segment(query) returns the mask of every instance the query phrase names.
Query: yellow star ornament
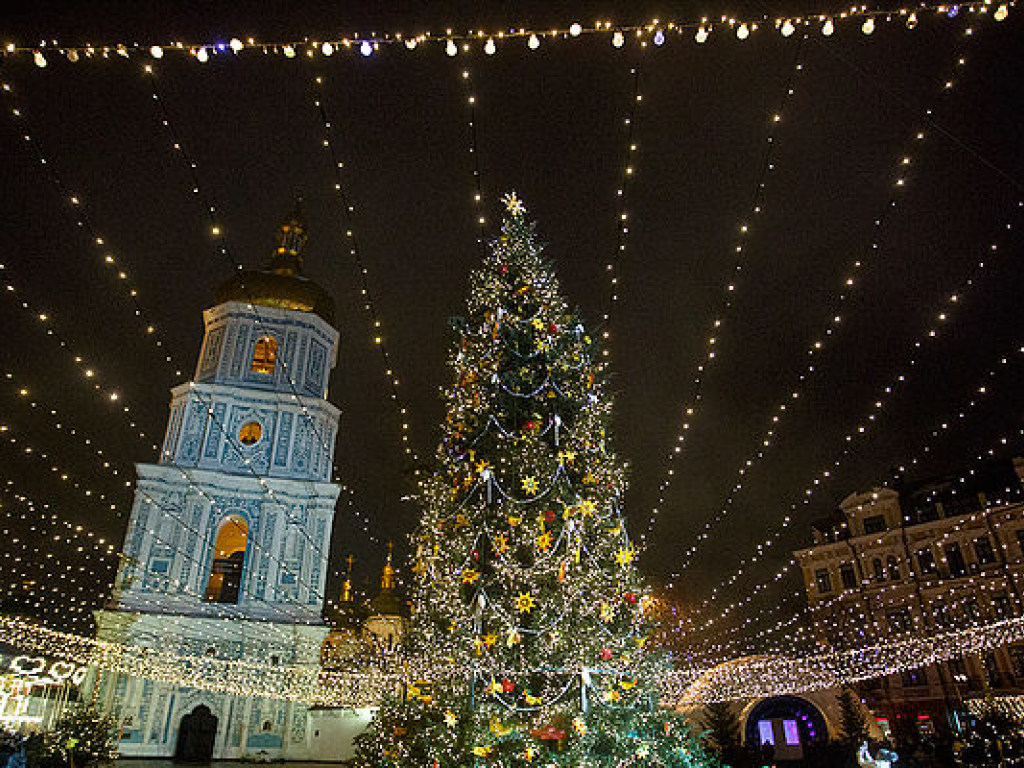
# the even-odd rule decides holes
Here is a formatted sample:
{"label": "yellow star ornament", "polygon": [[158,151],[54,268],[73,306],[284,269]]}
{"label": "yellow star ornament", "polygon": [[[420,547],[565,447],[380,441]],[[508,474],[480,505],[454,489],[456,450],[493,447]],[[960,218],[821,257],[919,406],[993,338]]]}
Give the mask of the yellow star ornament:
{"label": "yellow star ornament", "polygon": [[537,480],[534,476],[526,476],[521,483],[522,489],[529,494],[536,494],[539,489],[539,484]]}
{"label": "yellow star ornament", "polygon": [[635,559],[635,551],[631,548],[627,548],[620,548],[616,554],[615,558],[619,565],[624,567],[630,564]]}
{"label": "yellow star ornament", "polygon": [[517,599],[516,604],[519,613],[529,613],[536,605],[536,600],[532,594],[528,593],[520,593]]}

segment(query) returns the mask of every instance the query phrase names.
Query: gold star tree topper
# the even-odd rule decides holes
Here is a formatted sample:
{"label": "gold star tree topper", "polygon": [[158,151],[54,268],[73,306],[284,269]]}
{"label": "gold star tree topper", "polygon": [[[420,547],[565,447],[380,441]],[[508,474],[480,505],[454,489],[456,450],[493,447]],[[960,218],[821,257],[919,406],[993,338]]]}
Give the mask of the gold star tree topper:
{"label": "gold star tree topper", "polygon": [[502,201],[509,213],[514,216],[520,216],[526,213],[526,208],[522,201],[517,196],[515,191],[511,191],[502,197]]}

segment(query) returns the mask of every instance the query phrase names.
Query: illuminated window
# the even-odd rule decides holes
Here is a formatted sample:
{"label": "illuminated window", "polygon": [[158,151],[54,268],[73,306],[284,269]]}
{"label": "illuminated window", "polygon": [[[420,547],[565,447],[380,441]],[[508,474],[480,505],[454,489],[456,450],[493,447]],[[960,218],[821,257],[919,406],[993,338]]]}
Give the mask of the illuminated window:
{"label": "illuminated window", "polygon": [[786,745],[799,745],[801,742],[798,723],[794,720],[787,720],[783,720],[783,729]]}
{"label": "illuminated window", "polygon": [[273,337],[265,336],[256,341],[253,354],[251,366],[251,371],[255,373],[266,374],[273,374],[276,366],[277,341]]}
{"label": "illuminated window", "polygon": [[772,721],[768,720],[760,720],[758,723],[758,728],[759,736],[762,745],[766,743],[774,745],[775,741]]}
{"label": "illuminated window", "polygon": [[210,573],[204,599],[208,602],[237,604],[239,597],[248,533],[248,526],[244,518],[239,515],[228,515],[219,527],[214,544]]}
{"label": "illuminated window", "polygon": [[262,432],[261,424],[255,421],[251,421],[242,426],[239,432],[239,440],[243,445],[248,446],[254,445],[260,440]]}

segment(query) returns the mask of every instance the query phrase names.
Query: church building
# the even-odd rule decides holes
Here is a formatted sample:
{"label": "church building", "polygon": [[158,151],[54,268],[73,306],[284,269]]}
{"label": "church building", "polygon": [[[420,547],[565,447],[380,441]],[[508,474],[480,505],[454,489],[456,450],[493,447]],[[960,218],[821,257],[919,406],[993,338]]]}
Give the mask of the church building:
{"label": "church building", "polygon": [[[339,486],[330,481],[340,411],[327,400],[329,376],[337,360],[339,334],[334,325],[334,303],[325,290],[302,274],[302,249],[308,235],[298,212],[280,226],[272,259],[263,271],[240,271],[218,290],[215,305],[204,312],[205,335],[193,380],[173,388],[166,434],[157,463],[137,465],[138,480],[114,595],[106,609],[97,612],[98,639],[160,649],[167,653],[273,665],[318,667],[328,628],[322,619],[332,526]],[[322,752],[316,715],[304,703],[198,690],[177,684],[100,671],[94,699],[122,721],[120,752],[124,756],[196,759],[341,759]]]}

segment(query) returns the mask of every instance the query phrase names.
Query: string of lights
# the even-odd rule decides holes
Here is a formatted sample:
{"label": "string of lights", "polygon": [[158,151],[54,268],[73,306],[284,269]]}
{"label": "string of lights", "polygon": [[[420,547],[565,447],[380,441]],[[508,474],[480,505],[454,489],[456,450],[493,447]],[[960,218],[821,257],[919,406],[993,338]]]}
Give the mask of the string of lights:
{"label": "string of lights", "polygon": [[[682,419],[673,448],[666,454],[667,464],[664,476],[659,484],[657,501],[651,512],[645,529],[641,536],[641,543],[645,541],[654,528],[660,512],[665,506],[674,475],[676,459],[682,455],[688,434],[703,398],[703,385],[709,370],[718,357],[718,341],[736,300],[736,292],[744,266],[752,227],[751,219],[745,217],[739,222],[731,248],[734,262],[725,279],[718,306],[714,309],[709,336],[697,363],[688,398],[680,410]],[[806,39],[805,33],[799,39],[784,87],[784,92],[767,121],[767,135],[763,154],[751,199],[749,213],[752,218],[759,218],[764,211],[769,174],[775,170],[776,134],[781,125],[786,107],[795,93],[796,80],[804,71],[802,56]]]}
{"label": "string of lights", "polygon": [[138,285],[130,276],[124,264],[123,256],[116,255],[108,245],[106,238],[99,233],[88,212],[82,195],[70,189],[58,171],[55,162],[45,154],[39,142],[31,134],[22,106],[15,101],[16,93],[10,82],[3,82],[0,88],[14,104],[10,109],[10,113],[15,119],[24,139],[24,143],[54,186],[65,210],[78,228],[84,231],[106,270],[123,288],[124,294],[128,300],[132,314],[140,324],[143,336],[153,344],[162,358],[179,377],[182,373],[179,366],[175,363],[162,336],[140,302]]}
{"label": "string of lights", "polygon": [[[871,425],[876,425],[884,411],[884,407],[907,382],[907,374],[897,373],[892,375],[875,397],[866,414],[859,419],[859,423],[843,438],[845,443],[838,456],[827,466],[813,477],[810,485],[803,490],[802,501],[793,503],[779,525],[765,541],[757,545],[757,552],[749,558],[745,559],[738,570],[761,559],[764,550],[770,546],[792,522],[792,515],[800,506],[809,504],[812,497],[824,482],[834,477],[835,471],[851,453],[854,441],[865,439]],[[912,370],[918,365],[925,346],[940,337],[939,328],[947,325],[953,315],[954,309],[963,305],[965,297],[979,281],[989,263],[988,258],[1000,255],[998,242],[992,242],[987,250],[988,256],[982,256],[958,288],[947,297],[937,312],[933,310],[929,314],[932,318],[920,336],[913,341],[903,370]],[[670,578],[670,584],[679,577],[692,560],[687,560]],[[728,510],[737,496],[733,490],[723,508]],[[1014,211],[1018,214],[1024,209],[1024,201],[1018,201]],[[1012,223],[1006,222],[1005,229],[1012,230]],[[744,475],[747,468],[744,464],[739,473]],[[758,452],[758,459],[764,453],[763,449]]]}
{"label": "string of lights", "polygon": [[531,51],[545,44],[594,37],[607,38],[613,52],[621,47],[625,35],[634,35],[662,47],[671,40],[690,39],[699,46],[727,34],[743,42],[760,33],[773,32],[787,38],[801,28],[831,39],[840,25],[859,22],[862,34],[871,35],[882,24],[899,25],[913,31],[926,14],[952,19],[962,15],[989,16],[998,23],[1006,19],[1015,2],[996,4],[989,0],[958,4],[921,3],[882,11],[858,5],[837,13],[782,17],[765,14],[743,18],[723,15],[716,19],[653,20],[646,23],[617,24],[602,20],[587,26],[578,21],[546,28],[514,26],[494,32],[479,30],[458,31],[449,26],[442,34],[426,31],[410,34],[399,31],[380,33],[352,33],[346,36],[316,36],[290,40],[258,41],[253,37],[232,37],[227,41],[125,42],[66,46],[46,38],[37,45],[5,44],[4,50],[8,56],[28,55],[40,68],[48,66],[47,54],[65,56],[70,62],[119,56],[127,58],[143,56],[157,61],[169,53],[189,56],[204,64],[215,57],[237,56],[246,51],[283,56],[288,59],[326,57],[339,53],[371,57],[385,50],[408,53],[442,45],[446,54],[453,57],[470,52],[478,46],[488,55],[495,53],[499,45],[524,44]]}
{"label": "string of lights", "polygon": [[131,414],[131,408],[122,401],[122,394],[115,388],[105,389],[101,382],[101,377],[97,369],[73,349],[71,343],[55,328],[52,314],[40,310],[30,303],[11,281],[11,273],[5,264],[0,263],[0,270],[3,274],[4,291],[16,304],[36,321],[44,326],[44,333],[55,341],[71,359],[81,375],[80,381],[86,381],[103,401],[121,406],[114,411],[121,413],[127,420],[129,426],[141,440],[149,441],[150,439],[145,432],[141,430]]}
{"label": "string of lights", "polygon": [[359,279],[361,298],[372,327],[373,343],[379,350],[390,390],[389,395],[398,410],[402,449],[417,475],[419,458],[411,443],[409,432],[410,425],[407,405],[399,390],[400,381],[395,372],[387,344],[380,314],[369,287],[369,273],[355,234],[354,221],[355,208],[350,197],[346,192],[342,171],[344,164],[336,147],[336,141],[332,139],[332,121],[327,110],[326,97],[323,86],[324,78],[319,75],[314,78],[314,103],[323,125],[323,145],[330,157],[334,180],[334,189],[338,197],[347,247],[355,263]]}
{"label": "string of lights", "polygon": [[[817,362],[830,340],[834,341],[842,327],[843,309],[858,283],[857,275],[862,274],[866,264],[880,260],[882,229],[895,213],[908,178],[908,172],[927,135],[925,126],[932,122],[933,106],[924,108],[921,118],[923,124],[913,129],[907,145],[898,155],[891,191],[880,213],[874,218],[870,244],[865,256],[856,258],[842,279],[839,289],[831,301],[822,332],[816,334],[806,350],[808,362],[797,375],[797,380],[774,408],[765,431],[757,440],[757,448],[736,469],[737,480],[720,509],[701,528],[694,541],[683,553],[684,563],[680,572],[685,571],[703,542],[709,538],[712,532],[729,514],[736,497],[744,489],[747,473],[765,456],[772,445],[784,420],[820,368]],[[936,99],[952,92],[955,84],[955,75],[943,73],[936,91]],[[959,48],[954,54],[953,73],[958,72],[967,64],[963,49]],[[969,26],[962,37],[963,46],[974,39],[973,31]]]}
{"label": "string of lights", "polygon": [[460,80],[462,85],[469,115],[467,135],[468,151],[471,156],[474,194],[473,196],[474,210],[478,233],[477,238],[477,245],[482,253],[485,249],[486,238],[485,233],[486,219],[484,213],[483,189],[479,154],[478,135],[478,127],[477,96],[473,87],[471,71],[468,66],[462,66]]}
{"label": "string of lights", "polygon": [[[17,382],[13,373],[8,371],[0,375],[0,380],[9,384],[8,390],[15,402],[27,403],[31,409],[42,413],[53,429],[68,434],[78,439],[95,457],[96,462],[100,465],[103,470],[115,476],[120,475],[123,468],[119,468],[111,462],[112,455],[104,451],[93,438],[74,426],[72,422],[62,416],[55,408],[36,399],[32,389]],[[124,481],[125,486],[131,487],[130,481]]]}
{"label": "string of lights", "polygon": [[[643,98],[641,91],[641,56],[647,43],[643,43],[639,49],[638,57],[630,71],[632,78],[632,96],[623,121],[625,128],[625,149],[622,164],[622,173],[616,189],[616,227],[615,248],[609,255],[605,265],[605,269],[609,282],[609,291],[607,307],[602,316],[601,331],[603,341],[602,356],[606,359],[610,353],[610,335],[612,314],[618,300],[619,282],[615,267],[618,262],[624,258],[628,240],[629,224],[628,201],[632,183],[637,174],[639,143],[637,139],[637,122]],[[624,44],[624,38],[620,35],[612,41],[617,48]]]}

